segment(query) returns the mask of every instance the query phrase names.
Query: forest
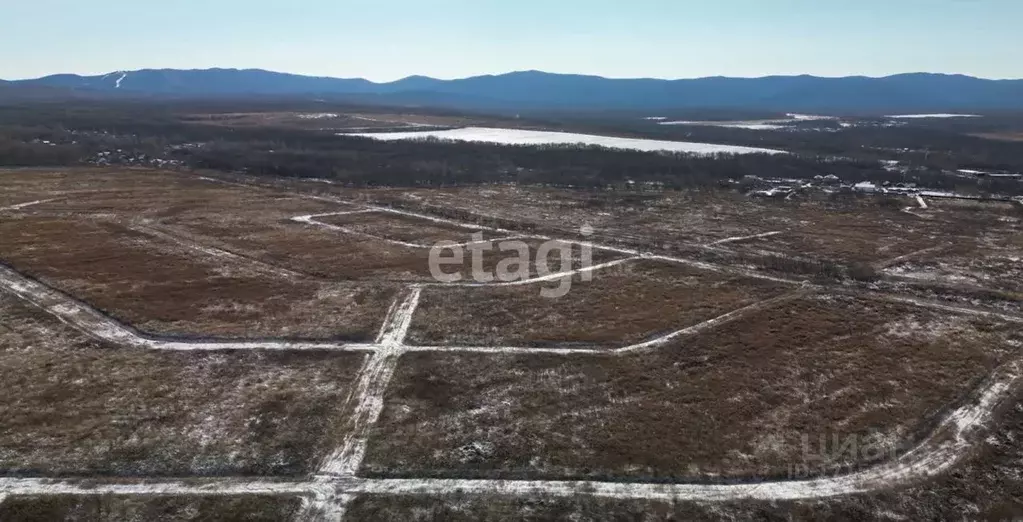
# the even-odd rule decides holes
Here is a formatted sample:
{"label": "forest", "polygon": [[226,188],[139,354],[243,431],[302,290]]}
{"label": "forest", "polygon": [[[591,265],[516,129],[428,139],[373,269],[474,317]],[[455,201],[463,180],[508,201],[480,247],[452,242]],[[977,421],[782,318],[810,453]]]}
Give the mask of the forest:
{"label": "forest", "polygon": [[[829,132],[762,132],[735,128],[646,125],[633,114],[557,114],[525,115],[522,126],[634,137],[769,147],[793,152],[781,155],[754,154],[710,157],[677,153],[653,153],[574,146],[514,146],[429,140],[389,142],[338,136],[336,132],[272,126],[235,127],[197,124],[184,115],[232,113],[246,111],[354,111],[360,107],[285,100],[185,101],[80,101],[0,105],[0,166],[41,166],[94,164],[116,164],[216,170],[274,176],[327,179],[354,186],[440,186],[506,182],[592,188],[641,186],[675,188],[717,185],[746,177],[810,179],[833,174],[845,182],[912,183],[927,188],[1008,195],[1023,195],[1023,183],[1010,179],[972,178],[954,175],[956,168],[1023,173],[1023,148],[1019,143],[982,138],[974,134],[1002,130],[1023,122],[1023,118],[1007,117],[985,121],[986,128],[962,128],[960,123],[932,123],[899,127],[861,126]],[[883,169],[880,160],[898,161],[906,172]],[[428,114],[454,114],[446,110],[413,109]]]}

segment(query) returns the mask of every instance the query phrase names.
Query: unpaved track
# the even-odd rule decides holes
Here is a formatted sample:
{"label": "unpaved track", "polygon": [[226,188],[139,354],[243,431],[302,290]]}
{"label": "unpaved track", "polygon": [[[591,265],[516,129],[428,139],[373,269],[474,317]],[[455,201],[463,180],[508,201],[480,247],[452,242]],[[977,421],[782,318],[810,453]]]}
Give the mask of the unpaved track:
{"label": "unpaved track", "polygon": [[715,246],[730,243],[761,239],[772,237],[784,233],[781,231],[773,231],[759,234],[744,236],[738,236],[730,237],[709,243],[708,246]]}
{"label": "unpaved track", "polygon": [[389,312],[378,338],[380,344],[375,353],[371,356],[362,369],[355,387],[356,404],[350,420],[350,428],[341,447],[328,457],[321,466],[318,475],[345,475],[354,476],[360,467],[365,455],[370,430],[379,417],[384,405],[384,395],[404,351],[403,344],[420,298],[422,288],[415,286],[407,289],[399,296]]}

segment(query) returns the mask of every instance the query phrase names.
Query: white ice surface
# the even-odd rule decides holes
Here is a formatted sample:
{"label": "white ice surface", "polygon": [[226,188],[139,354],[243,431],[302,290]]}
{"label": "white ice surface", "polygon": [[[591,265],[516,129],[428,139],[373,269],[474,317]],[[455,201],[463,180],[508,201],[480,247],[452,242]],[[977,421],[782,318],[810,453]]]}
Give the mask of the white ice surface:
{"label": "white ice surface", "polygon": [[728,145],[627,138],[559,132],[529,130],[476,127],[466,127],[457,129],[415,132],[357,133],[349,133],[340,135],[365,137],[381,140],[405,140],[429,138],[431,137],[443,140],[496,143],[514,145],[543,145],[547,144],[584,145],[594,145],[611,148],[645,151],[666,151],[702,154],[739,154],[762,153],[778,154],[785,152],[777,150]]}

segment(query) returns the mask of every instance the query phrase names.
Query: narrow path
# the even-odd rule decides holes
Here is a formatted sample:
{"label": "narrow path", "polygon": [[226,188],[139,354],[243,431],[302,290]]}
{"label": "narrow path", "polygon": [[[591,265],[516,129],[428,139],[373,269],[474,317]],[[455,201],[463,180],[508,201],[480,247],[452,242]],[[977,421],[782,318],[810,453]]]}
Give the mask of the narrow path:
{"label": "narrow path", "polygon": [[336,494],[332,487],[324,486],[311,495],[302,497],[302,505],[300,511],[292,518],[297,522],[341,522],[344,518],[349,504],[355,499],[355,495],[341,494]]}
{"label": "narrow path", "polygon": [[20,210],[32,206],[49,202],[55,201],[61,198],[52,198],[48,199],[38,200],[22,203],[0,208],[0,211],[11,211]]}
{"label": "narrow path", "polygon": [[762,239],[778,235],[784,233],[781,231],[771,231],[773,232],[744,236],[730,237],[709,243],[708,246],[715,246],[735,242],[739,242],[751,240]]}
{"label": "narrow path", "polygon": [[341,446],[325,459],[319,470],[318,475],[339,475],[354,476],[360,467],[365,455],[370,430],[379,417],[384,405],[384,396],[401,356],[405,351],[403,344],[420,298],[421,287],[410,287],[397,297],[395,304],[391,308],[378,337],[379,347],[362,368],[355,387],[356,404],[351,418],[349,430]]}

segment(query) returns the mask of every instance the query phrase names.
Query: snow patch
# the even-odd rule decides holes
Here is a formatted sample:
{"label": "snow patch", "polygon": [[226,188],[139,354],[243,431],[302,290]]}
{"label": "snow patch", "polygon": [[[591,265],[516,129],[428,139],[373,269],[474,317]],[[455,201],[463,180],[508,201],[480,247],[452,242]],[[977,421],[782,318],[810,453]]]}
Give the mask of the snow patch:
{"label": "snow patch", "polygon": [[594,146],[651,152],[665,151],[708,155],[721,154],[749,154],[758,153],[779,154],[784,152],[779,150],[727,145],[615,137],[561,132],[478,127],[468,127],[448,130],[413,132],[360,133],[340,133],[339,136],[357,136],[386,141],[434,138],[442,140],[491,143],[509,145],[565,145]]}

